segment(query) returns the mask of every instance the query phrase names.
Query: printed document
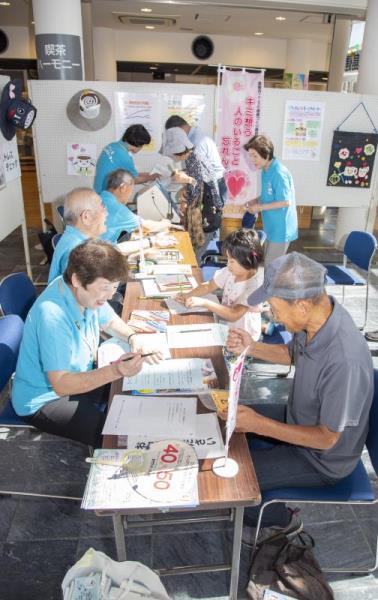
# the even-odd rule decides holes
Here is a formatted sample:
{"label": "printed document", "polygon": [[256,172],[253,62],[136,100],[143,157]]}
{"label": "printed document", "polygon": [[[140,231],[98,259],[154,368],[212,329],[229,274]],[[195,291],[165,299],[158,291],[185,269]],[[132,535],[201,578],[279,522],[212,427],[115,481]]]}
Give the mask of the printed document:
{"label": "printed document", "polygon": [[197,397],[176,397],[172,396],[166,397],[115,395],[110,406],[102,433],[106,435],[144,435],[156,437],[172,438],[172,434],[181,439],[195,435],[195,422],[197,401]]}
{"label": "printed document", "polygon": [[[199,460],[204,459],[217,458],[225,455],[225,449],[221,433],[217,416],[214,413],[196,414],[196,429],[195,436],[183,440],[194,449]],[[153,442],[163,439],[159,437],[153,438],[146,436],[141,436],[129,435],[127,438],[127,445],[128,449],[148,450]]]}
{"label": "printed document", "polygon": [[148,364],[144,361],[142,369],[139,373],[133,376],[124,378],[122,387],[123,391],[148,389],[156,391],[161,390],[198,390],[208,388],[204,380],[209,371],[205,369],[207,360],[195,358],[193,359],[174,359],[163,361],[157,364]]}
{"label": "printed document", "polygon": [[200,347],[221,346],[225,345],[228,333],[228,325],[209,322],[211,323],[167,326],[168,348],[193,348]]}

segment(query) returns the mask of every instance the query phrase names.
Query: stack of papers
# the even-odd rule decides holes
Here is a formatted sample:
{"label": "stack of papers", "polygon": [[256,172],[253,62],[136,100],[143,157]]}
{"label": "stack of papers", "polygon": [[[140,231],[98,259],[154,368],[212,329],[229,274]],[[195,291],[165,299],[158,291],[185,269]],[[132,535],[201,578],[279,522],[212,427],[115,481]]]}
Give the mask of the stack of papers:
{"label": "stack of papers", "polygon": [[[207,308],[203,307],[196,307],[188,308],[183,304],[178,302],[173,298],[166,298],[165,302],[169,310],[172,315],[191,314],[196,313],[211,312]],[[219,298],[214,294],[209,294],[202,297],[207,299],[219,305]]]}
{"label": "stack of papers", "polygon": [[123,391],[136,390],[164,391],[174,390],[181,392],[189,391],[188,392],[206,389],[217,379],[211,361],[204,359],[195,358],[193,359],[173,359],[160,362],[161,363],[151,365],[144,362],[142,369],[137,375],[123,378]]}
{"label": "stack of papers", "polygon": [[142,272],[136,273],[135,272],[134,279],[155,278],[161,275],[192,275],[192,269],[191,265],[187,264],[177,264],[173,263],[167,264],[152,264],[146,261],[145,266]]}
{"label": "stack of papers", "polygon": [[154,507],[158,508],[181,507],[191,507],[199,505],[198,490],[198,461],[194,450],[182,441],[171,440],[153,444],[147,452],[139,451],[141,455],[141,467],[137,470],[128,468],[128,451],[122,450],[95,450],[94,455],[81,506],[85,509],[127,509]]}
{"label": "stack of papers", "polygon": [[167,326],[168,348],[192,348],[216,346],[223,346],[225,345],[228,333],[228,326],[223,324],[215,323],[205,323],[203,324],[177,325]]}

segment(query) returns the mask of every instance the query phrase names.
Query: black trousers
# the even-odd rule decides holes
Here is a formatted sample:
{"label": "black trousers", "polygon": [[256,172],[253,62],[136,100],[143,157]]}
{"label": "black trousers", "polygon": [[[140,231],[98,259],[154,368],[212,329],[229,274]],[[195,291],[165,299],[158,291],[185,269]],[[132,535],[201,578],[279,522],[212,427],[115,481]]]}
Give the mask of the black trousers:
{"label": "black trousers", "polygon": [[100,448],[102,444],[102,438],[101,433],[106,417],[106,410],[110,387],[110,383],[90,392],[69,396],[64,396],[46,404],[33,415],[22,418],[27,422],[39,429],[48,433],[71,439],[96,448]]}

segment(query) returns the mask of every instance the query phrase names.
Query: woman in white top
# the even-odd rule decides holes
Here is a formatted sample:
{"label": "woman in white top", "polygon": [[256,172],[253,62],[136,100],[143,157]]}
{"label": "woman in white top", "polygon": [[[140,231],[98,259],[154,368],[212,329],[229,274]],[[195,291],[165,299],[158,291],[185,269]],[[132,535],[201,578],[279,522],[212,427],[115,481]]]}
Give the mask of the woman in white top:
{"label": "woman in white top", "polygon": [[[232,324],[233,328],[237,327],[248,331],[255,342],[261,337],[261,305],[251,307],[248,303],[248,296],[262,284],[262,275],[258,269],[263,257],[263,253],[257,233],[252,230],[241,229],[231,233],[223,242],[222,249],[227,258],[227,266],[216,271],[212,280],[201,284],[190,292],[178,295],[175,299],[190,307],[204,307],[218,316],[221,320]],[[223,290],[222,303],[218,304],[204,297],[219,289]]]}

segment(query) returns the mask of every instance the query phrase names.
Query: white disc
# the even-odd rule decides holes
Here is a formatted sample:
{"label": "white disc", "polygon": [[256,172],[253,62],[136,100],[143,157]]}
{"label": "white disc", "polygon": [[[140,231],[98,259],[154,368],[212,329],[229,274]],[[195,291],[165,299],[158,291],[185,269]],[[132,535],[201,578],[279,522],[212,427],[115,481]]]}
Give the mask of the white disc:
{"label": "white disc", "polygon": [[225,478],[231,478],[236,476],[239,470],[238,463],[233,459],[229,458],[225,459],[224,457],[220,457],[214,461],[212,469],[214,473],[218,476]]}

